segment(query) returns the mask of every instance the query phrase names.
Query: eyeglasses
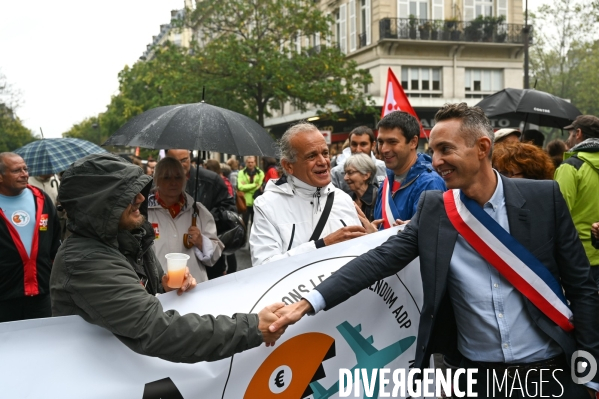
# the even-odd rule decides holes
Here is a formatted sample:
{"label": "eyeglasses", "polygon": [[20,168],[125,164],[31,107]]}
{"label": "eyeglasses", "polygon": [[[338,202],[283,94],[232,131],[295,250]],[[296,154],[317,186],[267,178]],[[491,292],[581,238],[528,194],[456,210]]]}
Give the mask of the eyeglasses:
{"label": "eyeglasses", "polygon": [[345,174],[349,176],[351,176],[357,173],[359,173],[358,171],[354,170],[345,170]]}
{"label": "eyeglasses", "polygon": [[503,171],[499,171],[499,173],[506,177],[511,178],[524,177],[524,176],[523,172],[517,172]]}

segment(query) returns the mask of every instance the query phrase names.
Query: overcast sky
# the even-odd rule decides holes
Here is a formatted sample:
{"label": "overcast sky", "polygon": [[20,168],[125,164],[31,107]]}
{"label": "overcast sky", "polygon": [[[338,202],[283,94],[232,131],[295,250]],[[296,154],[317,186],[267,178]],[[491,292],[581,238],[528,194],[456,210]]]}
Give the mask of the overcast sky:
{"label": "overcast sky", "polygon": [[183,8],[183,0],[104,0],[96,2],[68,0],[0,0],[0,68],[10,84],[21,91],[24,104],[16,112],[27,127],[38,133],[41,126],[45,137],[59,137],[74,124],[104,111],[112,96],[118,89],[118,74],[125,65],[132,65],[142,54],[154,36],[159,33],[160,25],[170,22],[170,10]]}
{"label": "overcast sky", "polygon": [[[158,35],[160,25],[170,21],[170,10],[183,8],[183,0],[106,0],[93,2],[69,0],[0,0],[0,69],[10,84],[21,91],[23,104],[16,112],[26,126],[38,134],[41,126],[45,137],[59,137],[73,125],[104,111],[112,95],[118,92],[118,74],[125,65],[132,65],[142,54],[154,35]],[[529,0],[530,10],[541,4],[543,0]]]}

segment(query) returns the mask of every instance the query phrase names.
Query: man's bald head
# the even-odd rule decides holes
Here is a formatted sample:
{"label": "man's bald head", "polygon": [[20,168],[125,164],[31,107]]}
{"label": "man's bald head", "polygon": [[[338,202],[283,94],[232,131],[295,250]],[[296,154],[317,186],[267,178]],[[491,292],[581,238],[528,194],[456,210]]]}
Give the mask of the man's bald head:
{"label": "man's bald head", "polygon": [[191,165],[191,154],[189,150],[183,149],[169,149],[166,153],[166,157],[171,157],[178,160],[181,164],[186,174],[189,174],[190,169]]}

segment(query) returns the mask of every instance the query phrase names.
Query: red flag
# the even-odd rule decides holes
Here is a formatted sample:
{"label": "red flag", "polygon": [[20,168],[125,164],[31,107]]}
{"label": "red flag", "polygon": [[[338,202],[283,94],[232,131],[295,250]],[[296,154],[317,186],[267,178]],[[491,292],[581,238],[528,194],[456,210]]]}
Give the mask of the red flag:
{"label": "red flag", "polygon": [[383,103],[381,118],[393,111],[404,111],[414,116],[419,121],[421,128],[421,137],[425,137],[420,119],[412,107],[402,87],[399,83],[390,67],[388,70],[387,86],[384,105]]}

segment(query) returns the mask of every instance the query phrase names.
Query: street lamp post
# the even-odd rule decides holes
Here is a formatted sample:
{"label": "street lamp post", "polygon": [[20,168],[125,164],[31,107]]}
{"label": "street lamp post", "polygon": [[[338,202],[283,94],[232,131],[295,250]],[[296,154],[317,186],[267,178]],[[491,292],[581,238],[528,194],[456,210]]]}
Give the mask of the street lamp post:
{"label": "street lamp post", "polygon": [[92,127],[94,130],[98,130],[98,145],[102,145],[101,129],[100,128],[99,123],[94,123],[93,122]]}

